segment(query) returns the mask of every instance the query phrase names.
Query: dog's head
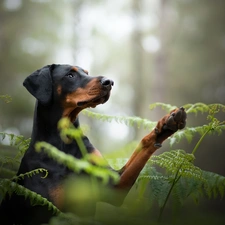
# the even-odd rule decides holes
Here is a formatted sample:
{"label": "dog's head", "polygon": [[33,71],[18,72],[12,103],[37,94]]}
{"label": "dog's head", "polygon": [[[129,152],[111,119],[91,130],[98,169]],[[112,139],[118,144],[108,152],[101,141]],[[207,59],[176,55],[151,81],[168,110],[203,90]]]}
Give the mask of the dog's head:
{"label": "dog's head", "polygon": [[99,104],[103,104],[109,99],[111,90],[113,85],[113,81],[102,76],[94,77],[89,76],[87,71],[77,66],[66,65],[53,64],[44,67],[36,71],[26,78],[23,84],[27,89],[38,101],[38,102],[44,106],[48,106],[52,104],[58,104],[63,110],[63,116],[69,116],[74,118],[82,109],[89,107],[95,107]]}

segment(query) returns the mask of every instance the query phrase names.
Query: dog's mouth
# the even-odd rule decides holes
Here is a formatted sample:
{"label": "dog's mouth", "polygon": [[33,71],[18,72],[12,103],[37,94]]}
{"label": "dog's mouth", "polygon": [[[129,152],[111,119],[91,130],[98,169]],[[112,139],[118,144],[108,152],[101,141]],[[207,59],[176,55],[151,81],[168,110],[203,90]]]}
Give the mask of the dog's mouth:
{"label": "dog's mouth", "polygon": [[[68,110],[65,110],[64,115],[69,115],[71,121],[74,121],[79,113],[84,109],[87,108],[95,108],[97,105],[106,103],[108,100],[110,96],[111,90],[114,83],[113,81],[103,78],[101,78],[100,83],[98,78],[97,80],[97,85],[93,84],[85,89],[81,89],[78,91],[67,96],[66,100],[65,101],[68,106],[67,105]],[[99,88],[99,82],[101,86]]]}
{"label": "dog's mouth", "polygon": [[85,101],[81,101],[77,103],[77,106],[83,108],[89,108],[87,107],[95,108],[97,105],[102,104],[103,104],[108,101],[108,100],[110,96],[110,90],[109,92],[102,94],[101,95],[90,99]]}

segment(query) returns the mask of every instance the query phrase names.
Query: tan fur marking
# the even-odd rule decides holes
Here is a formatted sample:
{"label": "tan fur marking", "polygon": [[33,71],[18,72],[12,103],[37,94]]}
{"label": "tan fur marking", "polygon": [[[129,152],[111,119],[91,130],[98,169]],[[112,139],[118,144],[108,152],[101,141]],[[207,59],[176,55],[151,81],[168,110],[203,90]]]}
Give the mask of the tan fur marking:
{"label": "tan fur marking", "polygon": [[63,209],[64,205],[64,193],[65,195],[62,185],[60,185],[56,187],[55,188],[50,190],[49,192],[50,198],[54,204],[55,206],[61,210]]}
{"label": "tan fur marking", "polygon": [[94,151],[89,154],[92,154],[102,158],[103,157],[99,150],[95,149]]}
{"label": "tan fur marking", "polygon": [[62,91],[62,88],[60,84],[57,88],[57,91],[58,95],[61,95]]}
{"label": "tan fur marking", "polygon": [[83,71],[88,75],[90,73],[86,70]]}
{"label": "tan fur marking", "polygon": [[75,70],[73,71],[78,72],[78,68],[74,66],[73,68],[72,66],[72,70]]}
{"label": "tan fur marking", "polygon": [[101,90],[100,83],[98,80],[99,79],[94,79],[88,83],[85,88],[79,88],[75,91],[71,93],[66,95],[63,104],[62,102],[63,109],[64,107],[63,117],[69,116],[73,110],[73,114],[71,120],[72,121],[76,118],[77,114],[83,109],[82,107],[78,107],[77,104],[79,102],[86,102],[90,101],[101,94]]}
{"label": "tan fur marking", "polygon": [[100,84],[97,80],[98,79],[93,79],[92,81],[87,84],[85,88],[79,88],[75,91],[67,95],[64,102],[64,107],[78,106],[77,105],[77,103],[83,101],[88,101],[92,99],[92,98],[96,96],[96,97],[101,93]]}
{"label": "tan fur marking", "polygon": [[152,131],[151,133],[143,138],[141,142],[137,147],[131,157],[123,168],[123,169],[119,183],[116,188],[124,189],[129,188],[133,185],[139,174],[151,156],[157,149],[154,145],[156,137],[155,132],[156,131]]}

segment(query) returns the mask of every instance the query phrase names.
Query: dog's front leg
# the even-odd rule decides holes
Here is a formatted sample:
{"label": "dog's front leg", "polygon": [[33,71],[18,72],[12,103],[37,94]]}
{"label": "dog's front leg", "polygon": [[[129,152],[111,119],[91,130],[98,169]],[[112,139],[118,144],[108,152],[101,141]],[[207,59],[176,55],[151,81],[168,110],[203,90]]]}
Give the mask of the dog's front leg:
{"label": "dog's front leg", "polygon": [[156,128],[149,134],[143,138],[126,164],[120,171],[120,180],[116,187],[118,189],[128,192],[135,182],[139,174],[151,156],[157,149],[161,147],[162,142],[165,140],[179,129],[184,129],[186,122],[186,113],[183,107],[175,109],[158,121]]}

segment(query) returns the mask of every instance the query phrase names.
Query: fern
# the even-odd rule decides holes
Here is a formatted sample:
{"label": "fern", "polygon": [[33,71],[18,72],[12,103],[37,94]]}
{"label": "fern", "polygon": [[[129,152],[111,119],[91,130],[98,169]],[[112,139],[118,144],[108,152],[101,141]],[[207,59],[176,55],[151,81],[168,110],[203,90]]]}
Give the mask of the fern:
{"label": "fern", "polygon": [[52,210],[54,214],[59,214],[61,213],[59,209],[56,207],[50,202],[45,198],[38,194],[16,183],[11,180],[7,179],[4,179],[0,181],[0,191],[3,196],[4,196],[6,192],[10,195],[12,195],[12,193],[17,193],[15,194],[24,196],[25,200],[29,198],[31,205],[35,206],[36,205],[46,205],[48,208],[48,210]]}
{"label": "fern", "polygon": [[164,175],[158,171],[157,171],[155,167],[153,167],[149,162],[142,171],[136,182],[138,185],[139,186],[144,182],[145,185],[140,189],[139,187],[139,198],[143,194],[146,189],[149,188],[150,195],[151,201],[156,201],[161,208],[166,198],[167,192],[169,188],[170,183],[168,181],[168,176]]}
{"label": "fern", "polygon": [[[201,137],[190,155],[182,150],[172,150],[157,156],[152,156],[148,163],[151,165],[156,165],[166,169],[166,175],[141,175],[138,181],[142,179],[146,179],[150,181],[149,184],[151,190],[158,202],[160,207],[159,221],[161,220],[163,212],[170,196],[172,195],[178,204],[183,204],[183,203],[187,197],[192,196],[197,203],[200,197],[204,195],[210,198],[219,196],[223,197],[225,192],[225,177],[219,175],[214,173],[204,171],[197,167],[193,163],[195,158],[194,155],[205,137],[208,134],[216,133],[218,135],[222,133],[225,129],[225,121],[221,121],[215,117],[220,112],[225,112],[225,106],[220,104],[214,104],[208,105],[201,103],[194,104],[189,104],[184,106],[187,113],[194,113],[197,115],[199,112],[204,113],[208,113],[207,120],[210,122],[206,125],[190,128],[177,132],[170,140],[171,145],[179,141],[185,137],[190,142],[197,132],[201,135]],[[158,103],[151,106],[152,109],[153,107],[160,106],[169,111],[174,107],[170,105]],[[163,193],[161,193],[161,188],[163,189]]]}
{"label": "fern", "polygon": [[188,104],[184,105],[185,110],[186,108],[187,113],[194,113],[196,116],[199,112],[202,113],[209,113],[209,111],[210,111],[214,108],[220,109],[218,110],[221,111],[225,112],[225,106],[221,104],[209,104],[209,105],[202,103],[196,103],[194,104]]}
{"label": "fern", "polygon": [[140,118],[141,117],[136,117],[118,116],[111,116],[98,113],[93,112],[89,110],[84,110],[82,111],[84,115],[90,117],[94,119],[102,120],[104,122],[110,122],[115,121],[118,123],[122,123],[128,126],[135,126],[138,128],[142,127],[145,129],[151,130],[156,126],[156,122],[153,122],[149,120]]}
{"label": "fern", "polygon": [[12,101],[12,97],[8,95],[0,95],[0,99],[4,101],[6,103],[10,103]]}
{"label": "fern", "polygon": [[172,106],[172,105],[159,102],[154,103],[150,104],[149,108],[151,109],[149,110],[152,110],[159,106],[160,107],[164,110],[168,112],[169,112],[175,109],[176,108],[178,107],[176,106]]}
{"label": "fern", "polygon": [[[172,150],[172,151],[163,153],[157,156],[153,156],[146,166],[149,167],[144,169],[137,180],[137,184],[141,186],[141,182],[145,179],[145,187],[141,187],[141,190],[139,190],[139,195],[143,195],[143,192],[149,187],[150,196],[151,201],[156,201],[160,208],[159,220],[161,219],[163,212],[168,201],[170,196],[173,196],[174,203],[178,206],[183,205],[185,201],[188,197],[192,197],[197,204],[202,196],[206,196],[209,198],[215,198],[219,196],[223,199],[225,192],[225,177],[211,172],[204,171],[197,167],[193,163],[194,158],[193,154],[188,154],[181,150]],[[159,172],[155,169],[154,164],[167,170],[165,174]],[[151,205],[153,203],[148,203]]]}
{"label": "fern", "polygon": [[186,138],[189,143],[192,141],[193,137],[195,137],[196,134],[203,135],[206,131],[207,129],[208,131],[208,126],[206,125],[202,125],[204,126],[192,127],[187,127],[183,130],[180,130],[178,131],[169,138],[171,148],[175,143],[178,143],[185,138]]}
{"label": "fern", "polygon": [[193,164],[194,159],[194,155],[185,153],[185,151],[181,150],[171,150],[171,151],[163,153],[157,156],[152,156],[148,163],[152,166],[153,165],[157,165],[165,169],[166,169],[168,175],[144,176],[145,179],[154,179],[154,183],[150,181],[151,192],[152,191],[161,209],[160,212],[159,218],[161,218],[163,211],[171,193],[176,193],[177,201],[181,203],[185,196],[179,195],[185,192],[178,193],[173,191],[178,184],[181,178],[184,179],[194,180],[199,182],[203,182],[205,181],[202,175],[202,170]]}
{"label": "fern", "polygon": [[56,207],[50,202],[45,198],[44,198],[40,195],[18,184],[17,181],[21,179],[24,179],[25,176],[30,177],[40,173],[44,173],[46,174],[40,178],[44,178],[43,179],[48,175],[48,171],[47,170],[42,168],[38,168],[38,169],[33,170],[23,174],[21,174],[18,176],[14,176],[10,179],[4,179],[0,180],[0,193],[3,198],[6,194],[6,193],[10,196],[14,193],[18,195],[20,195],[24,196],[25,199],[28,199],[28,197],[30,202],[32,206],[39,205],[46,205],[48,208],[48,210],[52,210],[54,214],[59,214],[61,213],[57,207]]}
{"label": "fern", "polygon": [[[214,134],[219,135],[225,131],[225,121],[221,121],[217,118],[219,114],[225,112],[225,106],[220,104],[212,104],[197,103],[193,104],[187,104],[183,106],[188,114],[198,115],[199,113],[206,114],[208,124],[194,127],[188,127],[183,130],[176,132],[170,139],[170,145],[177,143],[186,138],[190,143],[196,135],[200,135],[200,138],[190,155],[183,150],[172,150],[152,157],[142,171],[136,182],[138,193],[138,200],[142,200],[145,193],[150,191],[149,205],[153,206],[153,201],[157,203],[160,208],[159,219],[161,219],[166,205],[173,196],[173,202],[177,206],[182,206],[185,202],[187,198],[192,198],[198,203],[202,197],[213,198],[219,197],[224,198],[225,192],[225,177],[211,172],[204,171],[194,165],[195,155],[205,137]],[[79,129],[75,129],[71,123],[66,120],[62,120],[59,124],[60,133],[62,138],[65,142],[69,142],[73,139],[76,140],[83,154],[83,159],[79,160],[58,150],[58,149],[48,143],[42,142],[37,143],[36,148],[37,151],[43,151],[59,163],[63,164],[76,173],[84,171],[92,176],[99,178],[105,183],[112,181],[116,183],[119,178],[117,174],[107,168],[105,162],[95,159],[88,155],[82,140],[83,132]],[[2,167],[2,172],[8,173],[11,179],[4,179],[0,181],[0,193],[5,194],[7,190],[12,194],[13,192],[31,199],[32,204],[46,205],[55,212],[59,214],[60,212],[51,202],[37,194],[21,186],[14,182],[25,177],[33,176],[38,173],[43,173],[43,180],[47,175],[47,171],[41,168],[15,177],[14,173]],[[115,121],[130,126],[142,127],[151,130],[157,123],[148,120],[136,117],[114,116],[110,116],[92,112],[88,110],[83,110],[84,115],[107,122]],[[2,139],[8,137],[11,145],[15,146],[20,150],[15,158],[5,157],[0,158],[2,165],[8,163],[17,161],[27,148],[30,140],[17,135],[0,133]],[[123,151],[124,155],[120,158],[116,159],[114,154],[108,155],[109,163],[114,167],[119,169],[126,163],[128,150],[124,148]],[[162,103],[155,103],[150,105],[150,110],[156,107],[160,107],[168,112],[176,108],[176,106]],[[160,173],[156,168],[160,167]]]}
{"label": "fern", "polygon": [[[207,104],[203,103],[199,102],[201,103],[190,104],[186,104],[182,106],[185,108],[187,114],[192,113],[194,113],[196,115],[199,113],[208,113],[211,109],[215,107],[221,111],[225,112],[225,105],[221,104]],[[160,107],[167,112],[169,112],[178,107],[176,106],[172,106],[172,105],[159,102],[155,102],[157,103],[150,104],[149,108],[152,110],[156,108],[156,107]]]}
{"label": "fern", "polygon": [[222,176],[211,172],[205,171],[203,171],[203,176],[206,181],[204,184],[204,191],[206,195],[210,198],[213,197],[215,198],[219,196],[222,198],[224,197],[225,191],[225,177]]}
{"label": "fern", "polygon": [[28,147],[30,143],[31,138],[26,139],[26,138],[21,135],[9,134],[10,133],[0,132],[0,136],[2,141],[7,137],[9,141],[9,144],[12,146],[16,147],[19,151],[15,158],[13,159],[17,159],[23,155],[28,148]]}
{"label": "fern", "polygon": [[178,176],[186,177],[190,177],[198,179],[203,179],[202,177],[202,173],[201,169],[195,166],[194,166],[193,162],[195,158],[193,154],[187,154],[185,151],[181,150],[172,150],[168,152],[165,152],[157,156],[156,155],[152,156],[150,160],[150,164],[159,166],[166,169],[168,173],[175,174],[178,170]]}
{"label": "fern", "polygon": [[[210,122],[206,125],[195,127],[188,128],[188,127],[184,130],[179,131],[175,133],[171,138],[170,136],[170,146],[181,141],[184,137],[189,141],[187,142],[191,142],[193,138],[197,133],[201,135],[203,140],[207,134],[213,134],[221,135],[224,130],[225,132],[225,121],[221,121],[215,117],[220,112],[225,112],[225,105],[219,104],[214,104],[208,105],[201,103],[197,103],[195,104],[189,104],[185,106],[183,106],[187,108],[186,112],[189,113],[193,113],[197,114],[199,112],[208,112],[207,120]],[[196,150],[192,151],[195,152],[195,151]],[[201,139],[200,142],[202,141]]]}
{"label": "fern", "polygon": [[16,173],[17,172],[10,169],[4,168],[3,167],[1,168],[0,169],[1,178],[13,178],[11,177],[15,176]]}
{"label": "fern", "polygon": [[[15,176],[11,176],[13,177],[9,179],[3,179],[3,184],[0,180],[0,189],[4,190],[6,191],[2,193],[3,195],[3,197],[6,193],[8,186],[4,186],[4,180],[11,180],[13,182],[17,182],[19,180],[24,179],[24,177],[31,177],[37,174],[41,173],[45,173],[45,175],[41,177],[43,178],[43,179],[47,177],[48,173],[48,171],[47,170],[42,168],[37,168],[39,169],[35,169],[31,171],[27,172],[23,174],[21,174],[17,176],[13,175]],[[8,192],[9,194],[11,193],[10,190],[10,188]]]}
{"label": "fern", "polygon": [[[10,157],[6,156],[0,157],[0,172],[2,177],[8,177],[11,173],[11,175],[15,175],[16,172],[13,170],[17,169],[20,162],[20,159],[28,148],[30,141],[30,137],[29,139],[25,139],[23,136],[19,135],[12,134],[1,132],[0,131],[0,136],[3,141],[7,137],[10,145],[15,147],[19,150],[15,156],[14,157]],[[6,167],[6,164],[8,168],[4,168]]]}
{"label": "fern", "polygon": [[13,180],[16,182],[21,179],[24,179],[24,177],[31,177],[37,174],[41,173],[45,173],[45,175],[40,178],[46,178],[48,175],[48,171],[46,169],[42,168],[37,168],[39,169],[35,169],[30,171],[23,174],[21,174],[17,176],[12,177],[12,181]]}
{"label": "fern", "polygon": [[84,171],[89,174],[102,179],[103,183],[108,183],[110,179],[111,180],[115,183],[119,180],[119,175],[115,172],[103,167],[96,165],[94,165],[86,160],[87,159],[77,159],[71,155],[65,153],[59,150],[53,146],[45,142],[40,142],[35,145],[37,152],[43,151],[50,157],[52,158],[59,163],[62,164],[66,165],[68,168],[76,173],[81,173],[79,172]]}

